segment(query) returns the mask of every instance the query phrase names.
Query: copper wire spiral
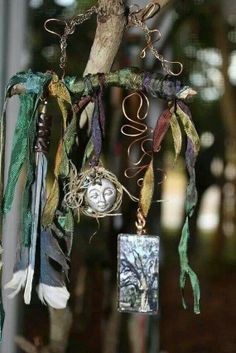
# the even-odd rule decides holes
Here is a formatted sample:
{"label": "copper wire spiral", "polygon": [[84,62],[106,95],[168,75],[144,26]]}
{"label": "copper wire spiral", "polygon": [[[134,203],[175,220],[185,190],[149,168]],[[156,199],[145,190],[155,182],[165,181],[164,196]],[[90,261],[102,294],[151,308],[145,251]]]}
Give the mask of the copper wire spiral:
{"label": "copper wire spiral", "polygon": [[[133,92],[123,99],[122,106],[122,110],[124,115],[129,122],[128,124],[124,124],[121,128],[122,134],[133,139],[132,140],[127,149],[128,160],[129,160],[131,165],[124,172],[124,174],[129,180],[138,176],[137,185],[141,188],[143,184],[144,175],[153,158],[153,151],[147,147],[148,141],[152,146],[153,138],[153,129],[148,126],[144,121],[148,115],[149,109],[149,100],[146,95],[142,92]],[[127,100],[136,95],[139,99],[139,104],[137,112],[135,118],[131,118],[127,112],[126,107]],[[143,214],[141,207],[138,207],[137,212],[137,220],[135,224],[137,230],[137,234],[145,234],[146,219]],[[166,174],[159,168],[154,169],[157,170],[163,174],[164,176],[158,184],[162,184],[166,178]],[[146,108],[142,116],[141,111],[145,101],[146,105]],[[135,154],[139,156],[135,160],[134,156]],[[156,151],[159,152],[161,147]],[[142,176],[139,175],[142,173]]]}
{"label": "copper wire spiral", "polygon": [[[125,97],[122,103],[122,109],[123,113],[126,118],[130,123],[128,124],[124,124],[121,128],[122,134],[128,137],[135,138],[129,145],[127,150],[128,158],[132,165],[132,166],[127,168],[124,173],[125,176],[130,179],[136,177],[148,167],[149,163],[141,164],[145,157],[148,157],[149,161],[152,157],[152,151],[147,148],[147,143],[152,141],[151,135],[153,131],[143,122],[146,118],[148,114],[149,108],[149,101],[146,95],[140,92],[134,92]],[[133,96],[137,96],[140,100],[138,109],[137,111],[136,120],[132,119],[127,113],[126,108],[126,104],[127,100]],[[141,153],[141,156],[135,159],[134,160],[133,155],[135,154],[137,147]],[[146,106],[146,112],[141,117],[141,110],[143,106],[145,100]],[[142,185],[143,177],[137,179],[137,185],[140,186]]]}
{"label": "copper wire spiral", "polygon": [[146,233],[146,228],[145,230],[146,223],[146,219],[143,214],[140,208],[138,208],[137,211],[137,221],[135,223],[136,228],[138,236],[139,235],[141,235]]}

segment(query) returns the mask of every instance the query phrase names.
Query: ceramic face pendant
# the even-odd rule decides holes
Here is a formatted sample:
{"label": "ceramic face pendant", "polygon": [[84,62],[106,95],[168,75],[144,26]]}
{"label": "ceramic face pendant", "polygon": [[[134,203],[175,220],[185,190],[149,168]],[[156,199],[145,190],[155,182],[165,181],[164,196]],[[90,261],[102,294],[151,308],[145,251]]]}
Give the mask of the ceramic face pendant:
{"label": "ceramic face pendant", "polygon": [[118,238],[118,310],[122,312],[134,312],[150,314],[156,314],[158,310],[158,289],[159,267],[159,236],[148,235],[120,234]]}
{"label": "ceramic face pendant", "polygon": [[86,199],[87,203],[91,209],[91,210],[102,213],[103,212],[109,212],[113,207],[115,203],[117,194],[116,189],[113,183],[108,179],[102,178],[101,180],[97,181],[93,184],[89,185],[87,189],[86,195]]}
{"label": "ceramic face pendant", "polygon": [[123,192],[123,188],[114,174],[100,166],[88,169],[77,176],[75,167],[73,165],[73,174],[70,182],[67,186],[69,190],[66,194],[64,200],[67,206],[84,214],[95,218],[104,217],[108,215],[114,215],[120,206],[122,201]]}

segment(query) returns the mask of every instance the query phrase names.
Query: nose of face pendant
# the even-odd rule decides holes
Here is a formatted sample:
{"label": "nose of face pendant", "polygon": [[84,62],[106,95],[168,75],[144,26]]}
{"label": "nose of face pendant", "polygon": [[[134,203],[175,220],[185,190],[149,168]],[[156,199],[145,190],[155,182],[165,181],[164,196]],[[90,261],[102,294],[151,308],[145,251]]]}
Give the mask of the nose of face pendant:
{"label": "nose of face pendant", "polygon": [[106,204],[106,200],[105,196],[103,192],[100,192],[99,197],[99,203]]}

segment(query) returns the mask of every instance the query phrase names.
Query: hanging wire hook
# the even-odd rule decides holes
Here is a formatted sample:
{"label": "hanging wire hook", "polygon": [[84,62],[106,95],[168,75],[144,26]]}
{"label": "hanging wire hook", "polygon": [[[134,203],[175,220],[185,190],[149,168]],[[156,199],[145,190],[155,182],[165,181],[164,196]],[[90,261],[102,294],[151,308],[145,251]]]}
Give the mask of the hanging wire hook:
{"label": "hanging wire hook", "polygon": [[56,31],[49,28],[48,25],[49,23],[53,23],[54,22],[58,24],[63,24],[65,27],[67,24],[67,22],[66,21],[54,18],[49,18],[51,19],[47,19],[44,23],[44,28],[47,32],[57,36],[61,39],[63,34],[61,34],[57,32]]}
{"label": "hanging wire hook", "polygon": [[[60,38],[60,49],[61,53],[59,61],[59,67],[61,68],[62,72],[62,79],[63,79],[65,74],[65,70],[67,59],[66,49],[67,45],[67,37],[68,35],[66,30],[68,27],[68,23],[64,20],[62,20],[54,18],[49,18],[51,19],[47,19],[44,23],[44,27],[47,32],[52,34],[55,35]],[[50,23],[52,24],[53,22],[59,24],[63,24],[64,26],[64,32],[61,34],[49,28],[48,25]]]}
{"label": "hanging wire hook", "polygon": [[129,7],[128,26],[135,26],[138,20],[139,21],[144,22],[154,17],[159,11],[161,7],[159,3],[155,1],[150,2],[152,3],[147,4],[144,8],[139,8],[141,7],[137,4],[134,4],[130,6]]}
{"label": "hanging wire hook", "polygon": [[[75,29],[75,26],[81,24],[85,21],[89,19],[94,13],[97,13],[97,6],[93,6],[90,8],[82,14],[78,14],[78,15],[72,18],[67,21],[54,18],[47,19],[44,23],[44,27],[47,32],[52,34],[55,35],[60,38],[60,46],[61,54],[59,62],[59,66],[62,70],[62,80],[64,77],[65,73],[65,69],[67,61],[67,52],[66,54],[67,42],[68,36],[74,33]],[[62,34],[59,33],[54,30],[53,30],[48,27],[49,23],[53,23],[62,24],[64,25],[64,30]]]}
{"label": "hanging wire hook", "polygon": [[160,10],[161,7],[159,3],[155,1],[154,1],[150,3],[146,5],[146,6],[142,11],[142,20],[143,22],[149,19],[154,17]]}
{"label": "hanging wire hook", "polygon": [[[161,7],[159,3],[154,0],[141,10],[136,4],[136,10],[132,11],[132,7],[130,7],[129,20],[128,26],[135,26],[141,28],[144,32],[146,43],[145,47],[141,50],[140,55],[141,58],[144,59],[148,50],[153,54],[155,58],[159,60],[161,64],[164,71],[168,74],[174,76],[178,76],[182,73],[183,69],[183,64],[178,61],[170,61],[165,59],[158,51],[155,47],[154,44],[160,40],[161,36],[161,32],[157,29],[151,29],[147,26],[145,22],[149,19],[155,16],[159,11]],[[171,69],[171,65],[175,67],[180,67],[177,69]],[[153,38],[156,34],[157,38]]]}

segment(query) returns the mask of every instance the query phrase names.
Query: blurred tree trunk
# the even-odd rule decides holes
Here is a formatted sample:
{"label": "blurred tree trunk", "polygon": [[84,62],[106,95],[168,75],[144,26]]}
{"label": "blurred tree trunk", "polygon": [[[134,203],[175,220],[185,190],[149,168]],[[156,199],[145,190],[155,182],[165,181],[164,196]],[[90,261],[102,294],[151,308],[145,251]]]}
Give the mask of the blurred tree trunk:
{"label": "blurred tree trunk", "polygon": [[[230,82],[228,73],[230,53],[229,48],[229,44],[227,34],[227,29],[223,13],[222,2],[218,0],[214,7],[214,18],[213,22],[215,29],[214,31],[216,44],[220,51],[222,56],[222,66],[221,70],[224,83],[224,94],[220,101],[221,113],[227,137],[225,149],[226,151],[226,163],[232,163],[236,168],[236,103],[234,90],[232,85]],[[222,257],[225,243],[225,236],[223,228],[224,218],[224,194],[221,189],[221,197],[220,218],[218,230],[213,241],[212,254],[213,258],[218,258]],[[233,181],[236,187],[236,180]],[[235,225],[235,219],[233,220]]]}
{"label": "blurred tree trunk", "polygon": [[[0,0],[0,83],[2,87],[2,91],[0,98],[1,110],[5,93],[3,89],[8,80],[14,73],[22,70],[26,63],[28,52],[25,45],[25,38],[27,30],[27,0],[17,1],[8,1]],[[4,235],[3,238],[3,246],[4,250],[3,255],[3,265],[2,284],[7,283],[10,279],[15,260],[15,254],[17,246],[17,235],[20,230],[20,217],[21,181],[16,189],[13,206],[10,214],[5,217],[2,231]],[[21,307],[18,302],[18,298],[11,299],[7,296],[5,291],[3,291],[3,299],[5,311],[5,318],[3,338],[0,347],[0,352],[4,353],[8,352],[15,353],[17,350],[14,340],[16,332],[21,328],[22,312]],[[6,124],[6,139],[4,165],[3,169],[7,171],[10,162],[11,146],[17,117],[18,107],[17,100],[13,99],[8,105]],[[5,177],[5,181],[1,180],[1,183],[5,184],[7,176],[2,173],[1,177]]]}

